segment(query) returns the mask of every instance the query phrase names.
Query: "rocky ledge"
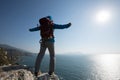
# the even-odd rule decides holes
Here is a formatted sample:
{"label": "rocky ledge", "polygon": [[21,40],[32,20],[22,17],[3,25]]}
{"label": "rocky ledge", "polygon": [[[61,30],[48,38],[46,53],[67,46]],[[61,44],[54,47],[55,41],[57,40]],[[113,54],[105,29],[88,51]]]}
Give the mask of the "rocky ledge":
{"label": "rocky ledge", "polygon": [[47,73],[43,73],[37,77],[36,78],[33,74],[34,69],[31,67],[29,67],[25,65],[11,65],[7,66],[0,66],[0,80],[59,80],[59,78],[56,74],[50,75]]}
{"label": "rocky ledge", "polygon": [[31,70],[33,70],[31,68],[24,65],[13,65],[15,66],[11,65],[13,66],[0,66],[0,80],[34,80],[34,75],[33,75]]}

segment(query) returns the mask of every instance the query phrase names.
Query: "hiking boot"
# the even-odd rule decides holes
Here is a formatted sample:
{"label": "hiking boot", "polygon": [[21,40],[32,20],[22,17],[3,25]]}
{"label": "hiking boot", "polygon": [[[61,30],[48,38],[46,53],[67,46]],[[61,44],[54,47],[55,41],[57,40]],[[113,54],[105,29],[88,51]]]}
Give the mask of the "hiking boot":
{"label": "hiking boot", "polygon": [[39,72],[35,72],[34,75],[37,77],[42,74],[40,71]]}
{"label": "hiking boot", "polygon": [[50,76],[55,74],[53,73],[55,72],[48,72],[48,73]]}

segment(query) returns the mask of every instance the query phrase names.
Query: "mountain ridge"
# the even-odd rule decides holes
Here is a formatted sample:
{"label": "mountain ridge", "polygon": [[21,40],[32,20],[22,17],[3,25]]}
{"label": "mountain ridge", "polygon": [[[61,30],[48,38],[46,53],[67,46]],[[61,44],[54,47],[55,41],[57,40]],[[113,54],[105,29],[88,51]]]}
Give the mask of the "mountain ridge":
{"label": "mountain ridge", "polygon": [[17,48],[7,44],[0,44],[0,48],[1,48],[8,52],[8,54],[15,54],[23,56],[27,55],[25,56],[33,54],[33,53],[27,51],[19,48]]}

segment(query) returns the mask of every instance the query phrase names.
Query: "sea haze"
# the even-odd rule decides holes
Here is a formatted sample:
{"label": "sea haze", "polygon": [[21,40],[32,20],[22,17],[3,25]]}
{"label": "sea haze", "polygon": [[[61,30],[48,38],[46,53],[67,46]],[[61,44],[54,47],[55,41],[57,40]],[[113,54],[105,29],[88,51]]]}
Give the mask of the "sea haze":
{"label": "sea haze", "polygon": [[[119,64],[120,58],[120,54],[97,54],[95,55],[56,55],[56,68],[55,73],[59,76],[60,80],[120,80],[120,62]],[[28,66],[34,67],[35,60],[37,55],[32,55],[34,56],[26,56],[22,57],[22,61],[19,63],[23,64],[30,65]],[[42,60],[41,71],[44,72],[48,72],[49,68],[49,55],[45,55],[43,61]]]}

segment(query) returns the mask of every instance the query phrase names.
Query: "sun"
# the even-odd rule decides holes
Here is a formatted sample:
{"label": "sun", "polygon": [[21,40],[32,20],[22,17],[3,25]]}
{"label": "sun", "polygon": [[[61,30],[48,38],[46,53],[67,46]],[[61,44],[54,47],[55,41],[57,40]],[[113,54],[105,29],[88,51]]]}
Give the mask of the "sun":
{"label": "sun", "polygon": [[102,23],[106,22],[110,20],[110,12],[106,10],[100,10],[102,11],[98,11],[96,15],[96,19],[97,21]]}

